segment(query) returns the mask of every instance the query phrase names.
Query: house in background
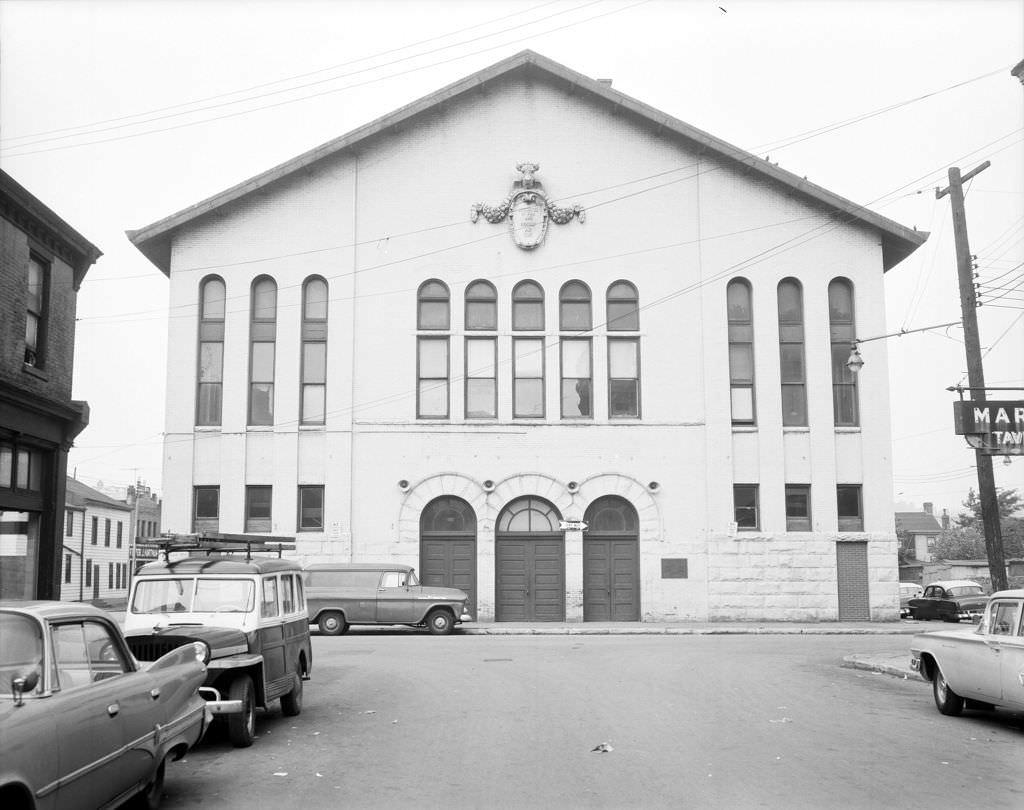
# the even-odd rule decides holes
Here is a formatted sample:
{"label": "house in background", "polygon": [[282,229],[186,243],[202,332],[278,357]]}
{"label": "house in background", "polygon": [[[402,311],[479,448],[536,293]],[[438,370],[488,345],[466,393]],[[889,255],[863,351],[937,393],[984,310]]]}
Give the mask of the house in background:
{"label": "house in background", "polygon": [[113,498],[68,476],[66,483],[66,494],[63,557],[60,598],[64,600],[77,601],[105,600],[118,601],[126,598],[130,579],[133,507]]}
{"label": "house in background", "polygon": [[67,453],[74,440],[88,424],[88,404],[71,399],[77,293],[88,271],[102,253],[9,175],[0,170],[0,598],[57,598],[61,592],[61,578]]}
{"label": "house in background", "polygon": [[901,549],[907,558],[929,563],[933,558],[932,551],[933,545],[949,522],[948,514],[943,515],[944,526],[933,514],[933,504],[925,502],[921,512],[895,512],[896,533],[901,537]]}
{"label": "house in background", "polygon": [[170,322],[164,463],[164,527],[174,532],[295,533],[302,561],[398,561],[416,566],[423,582],[466,589],[475,617],[495,621],[886,620],[898,617],[897,543],[893,521],[888,373],[884,343],[872,343],[859,376],[846,366],[854,336],[885,333],[884,274],[917,249],[927,237],[541,55],[526,50],[128,236],[170,280]]}

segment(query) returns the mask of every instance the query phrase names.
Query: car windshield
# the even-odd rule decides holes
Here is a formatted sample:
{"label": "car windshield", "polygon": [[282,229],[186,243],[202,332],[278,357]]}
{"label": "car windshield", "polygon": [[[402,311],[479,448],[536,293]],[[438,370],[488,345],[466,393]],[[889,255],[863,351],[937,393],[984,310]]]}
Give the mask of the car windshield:
{"label": "car windshield", "polygon": [[977,596],[984,595],[983,589],[979,586],[955,586],[947,589],[948,596],[960,597],[963,596]]}
{"label": "car windshield", "polygon": [[138,580],[131,608],[133,613],[149,614],[201,612],[212,613],[251,612],[254,608],[254,589],[252,580],[201,578],[190,577],[146,580]]}
{"label": "car windshield", "polygon": [[35,671],[41,673],[43,654],[43,643],[40,625],[26,616],[10,613],[0,613],[0,691],[5,692],[10,689],[12,679],[16,677],[24,677]]}

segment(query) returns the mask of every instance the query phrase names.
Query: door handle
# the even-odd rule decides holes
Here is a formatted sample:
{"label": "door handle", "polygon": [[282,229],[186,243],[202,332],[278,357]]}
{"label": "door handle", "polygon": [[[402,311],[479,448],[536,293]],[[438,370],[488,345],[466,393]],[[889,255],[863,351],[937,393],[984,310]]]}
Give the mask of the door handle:
{"label": "door handle", "polygon": [[106,711],[110,717],[115,717],[119,712],[119,708],[120,708],[118,703],[115,703],[108,705]]}
{"label": "door handle", "polygon": [[152,699],[155,700],[159,699],[161,693],[159,688],[154,688],[150,690],[149,694]]}

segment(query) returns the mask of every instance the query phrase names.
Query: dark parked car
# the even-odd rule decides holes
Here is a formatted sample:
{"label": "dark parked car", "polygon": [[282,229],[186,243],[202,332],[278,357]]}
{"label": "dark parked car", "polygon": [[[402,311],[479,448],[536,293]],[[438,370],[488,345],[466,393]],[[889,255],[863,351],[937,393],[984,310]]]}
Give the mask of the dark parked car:
{"label": "dark parked car", "polygon": [[310,622],[318,625],[322,634],[337,635],[347,632],[350,625],[407,625],[427,628],[434,635],[449,635],[456,624],[473,619],[467,609],[468,595],[462,590],[446,587],[421,585],[412,566],[392,563],[322,563],[306,565],[304,572],[309,609]]}
{"label": "dark parked car", "polygon": [[922,596],[908,601],[910,618],[923,620],[940,619],[950,622],[971,621],[979,620],[983,614],[989,598],[978,583],[966,580],[951,580],[932,583],[925,588]]}
{"label": "dark parked car", "polygon": [[86,603],[0,601],[0,808],[101,808],[132,800],[138,807],[155,808],[162,796],[166,762],[180,758],[204,735],[213,709],[230,708],[230,704],[206,704],[197,692],[205,677],[206,645],[186,645],[144,667],[131,654],[117,625],[108,614]]}
{"label": "dark parked car", "polygon": [[125,632],[129,646],[138,660],[152,660],[181,645],[202,641],[211,649],[205,685],[242,704],[242,712],[226,716],[229,736],[235,746],[247,747],[255,740],[255,708],[266,708],[278,698],[284,715],[297,716],[302,710],[303,681],[310,677],[313,659],[300,565],[292,560],[269,558],[242,559],[204,556],[147,564],[140,569],[132,584],[125,621]]}

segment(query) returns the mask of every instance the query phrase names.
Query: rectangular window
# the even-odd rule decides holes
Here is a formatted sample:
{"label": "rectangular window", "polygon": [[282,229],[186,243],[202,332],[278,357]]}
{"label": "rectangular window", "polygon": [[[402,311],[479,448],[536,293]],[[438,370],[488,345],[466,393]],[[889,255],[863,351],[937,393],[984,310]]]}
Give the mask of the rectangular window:
{"label": "rectangular window", "polygon": [[313,342],[303,342],[301,404],[302,424],[316,425],[325,423],[326,406],[326,343],[321,341]]}
{"label": "rectangular window", "polygon": [[417,401],[417,418],[449,418],[449,344],[448,337],[442,338],[418,338],[417,374],[418,378]]}
{"label": "rectangular window", "polygon": [[87,560],[85,564],[85,587],[92,587],[92,560]]}
{"label": "rectangular window", "polygon": [[204,341],[200,343],[199,360],[196,424],[200,426],[215,426],[221,424],[223,375],[223,341]]}
{"label": "rectangular window", "polygon": [[620,417],[639,417],[639,341],[635,339],[608,339],[609,395],[609,416],[613,418]]}
{"label": "rectangular window", "polygon": [[64,583],[69,584],[72,580],[72,554],[64,554]]}
{"label": "rectangular window", "polygon": [[261,617],[273,617],[279,615],[277,578],[269,577],[262,580],[262,592],[261,607],[260,611]]}
{"label": "rectangular window", "polygon": [[245,532],[270,532],[272,517],[271,513],[272,499],[272,488],[268,486],[247,486],[245,502]]}
{"label": "rectangular window", "polygon": [[66,510],[66,526],[65,533],[67,537],[73,537],[74,516],[74,512],[71,510]]}
{"label": "rectangular window", "polygon": [[98,517],[93,516],[91,522],[91,545],[97,545],[98,541]]}
{"label": "rectangular window", "polygon": [[862,499],[862,487],[858,485],[837,485],[838,527],[840,531],[863,531],[864,527]]}
{"label": "rectangular window", "polygon": [[122,539],[123,526],[122,521],[118,521],[116,529],[116,548],[122,548],[123,537]]}
{"label": "rectangular window", "polygon": [[111,535],[111,519],[107,518],[105,520],[105,532],[104,536],[105,544],[104,542],[105,547],[110,547]]}
{"label": "rectangular window", "polygon": [[108,589],[112,589],[115,587],[114,582],[114,563],[110,562],[108,564]]}
{"label": "rectangular window", "polygon": [[810,485],[785,485],[785,499],[787,526],[787,531],[804,532],[811,532],[810,493]]}
{"label": "rectangular window", "polygon": [[[752,341],[731,340],[729,348],[732,424],[755,424],[754,399],[754,384],[753,346]],[[730,335],[735,328],[730,325]]]}
{"label": "rectangular window", "polygon": [[846,365],[850,355],[850,343],[845,342],[832,342],[831,347],[834,417],[836,426],[855,426],[859,424],[856,379],[856,374]]}
{"label": "rectangular window", "polygon": [[47,285],[49,273],[49,267],[35,257],[30,257],[28,271],[24,360],[25,364],[37,367],[43,367],[46,331],[46,315]]}
{"label": "rectangular window", "polygon": [[195,486],[193,494],[193,532],[212,531],[219,531],[219,486]]}
{"label": "rectangular window", "polygon": [[298,491],[298,506],[299,510],[298,521],[298,531],[323,531],[324,525],[324,486],[299,486]]}
{"label": "rectangular window", "polygon": [[590,339],[562,339],[560,344],[561,362],[561,418],[588,418],[593,416],[592,401],[592,343]]}
{"label": "rectangular window", "polygon": [[759,486],[755,484],[735,484],[734,489],[734,518],[739,530],[756,530],[760,529],[759,520]]}
{"label": "rectangular window", "polygon": [[275,352],[276,344],[270,341],[254,341],[251,345],[250,388],[248,425],[273,425]]}
{"label": "rectangular window", "polygon": [[780,347],[780,366],[782,389],[783,426],[807,426],[806,391],[804,372],[804,346],[802,340],[798,342],[781,342]]}
{"label": "rectangular window", "polygon": [[0,488],[9,489],[13,488],[14,482],[14,449],[12,445],[6,444],[0,444]]}
{"label": "rectangular window", "polygon": [[465,403],[465,418],[494,418],[497,414],[496,367],[496,351],[497,341],[493,338],[466,338]]}
{"label": "rectangular window", "polygon": [[513,339],[513,417],[544,417],[544,339]]}

